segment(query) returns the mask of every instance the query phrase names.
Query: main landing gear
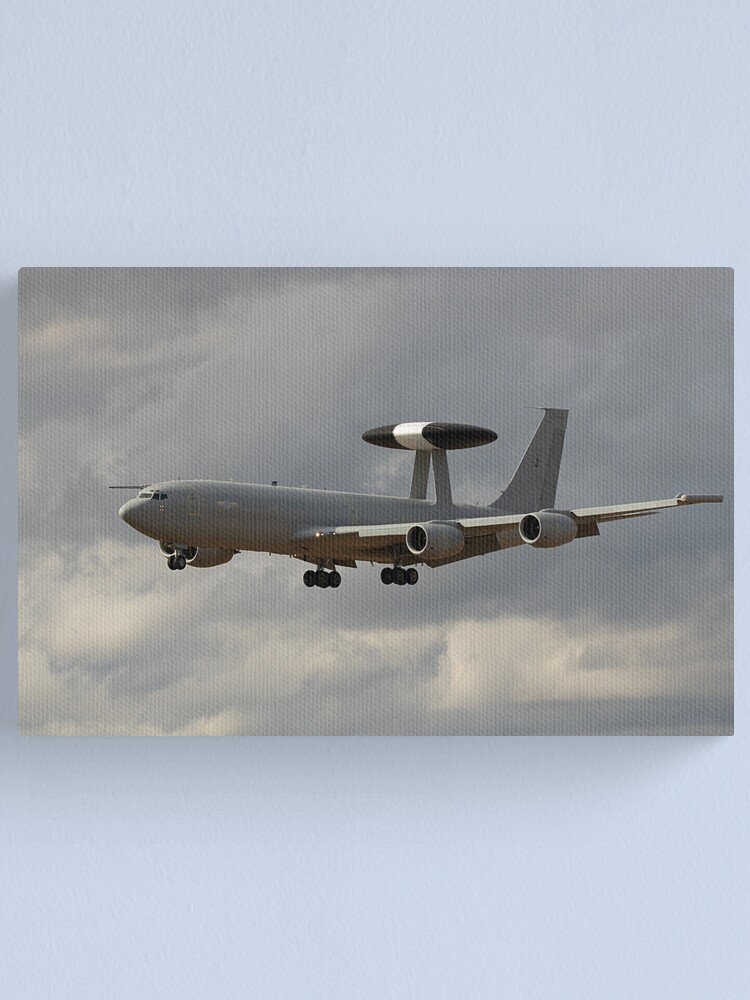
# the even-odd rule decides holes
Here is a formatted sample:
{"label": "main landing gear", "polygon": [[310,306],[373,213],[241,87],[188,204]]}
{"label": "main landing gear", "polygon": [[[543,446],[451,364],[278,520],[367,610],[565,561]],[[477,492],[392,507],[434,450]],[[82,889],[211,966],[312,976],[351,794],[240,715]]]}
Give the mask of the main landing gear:
{"label": "main landing gear", "polygon": [[385,567],[381,572],[381,579],[382,583],[388,585],[392,583],[401,586],[406,584],[410,585],[414,585],[418,582],[419,576],[417,571],[413,566],[406,569],[397,565],[396,567]]}
{"label": "main landing gear", "polygon": [[185,556],[180,553],[174,553],[168,557],[167,565],[170,570],[182,570],[186,567],[187,563]]}
{"label": "main landing gear", "polygon": [[[306,587],[310,588],[317,587],[324,589],[330,588],[338,588],[341,583],[341,574],[336,570],[328,571],[321,565],[317,570],[307,569],[303,575],[303,581]],[[393,583],[399,586],[408,585],[414,585],[418,582],[419,574],[414,567],[404,568],[400,566],[386,567],[381,571],[381,579],[384,584],[389,584]]]}
{"label": "main landing gear", "polygon": [[341,583],[341,576],[339,572],[335,570],[328,572],[321,567],[317,571],[309,569],[303,575],[303,581],[306,587],[311,588],[316,586],[320,588],[325,589],[329,587],[334,588],[338,588]]}

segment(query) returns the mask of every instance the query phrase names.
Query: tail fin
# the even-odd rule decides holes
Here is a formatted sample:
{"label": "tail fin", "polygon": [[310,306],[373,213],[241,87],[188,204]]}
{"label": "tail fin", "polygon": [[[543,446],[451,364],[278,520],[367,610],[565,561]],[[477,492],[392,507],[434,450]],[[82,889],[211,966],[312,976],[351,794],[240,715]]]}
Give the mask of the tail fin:
{"label": "tail fin", "polygon": [[569,410],[545,408],[545,414],[509,485],[491,506],[513,513],[550,508],[554,506],[562,451]]}

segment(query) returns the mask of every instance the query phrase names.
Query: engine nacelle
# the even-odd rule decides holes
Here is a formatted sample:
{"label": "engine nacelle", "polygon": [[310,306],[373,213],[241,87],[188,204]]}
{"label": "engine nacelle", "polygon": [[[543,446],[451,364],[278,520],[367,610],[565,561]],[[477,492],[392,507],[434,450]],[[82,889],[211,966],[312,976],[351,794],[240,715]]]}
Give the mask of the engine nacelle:
{"label": "engine nacelle", "polygon": [[526,544],[539,548],[548,548],[563,545],[573,540],[578,532],[578,526],[575,520],[567,514],[551,511],[543,511],[524,515],[519,524],[519,533],[521,538]]}
{"label": "engine nacelle", "polygon": [[233,550],[218,548],[201,548],[168,542],[159,542],[161,552],[168,557],[178,552],[185,557],[187,564],[197,568],[207,568],[227,563],[235,554]]}
{"label": "engine nacelle", "polygon": [[455,525],[433,522],[422,524],[414,524],[406,533],[406,546],[413,555],[421,557],[426,560],[445,558],[458,553],[463,549],[465,540],[463,532]]}

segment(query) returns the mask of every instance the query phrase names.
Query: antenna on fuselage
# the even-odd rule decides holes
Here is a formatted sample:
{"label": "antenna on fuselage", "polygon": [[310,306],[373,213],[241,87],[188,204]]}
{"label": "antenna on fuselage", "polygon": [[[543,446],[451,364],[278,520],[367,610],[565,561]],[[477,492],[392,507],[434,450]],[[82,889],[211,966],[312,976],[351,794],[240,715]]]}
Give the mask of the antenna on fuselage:
{"label": "antenna on fuselage", "polygon": [[494,431],[477,426],[432,421],[420,423],[405,423],[375,428],[364,433],[363,440],[374,445],[396,449],[415,451],[415,455],[409,499],[426,499],[431,464],[435,483],[436,504],[450,506],[453,502],[447,458],[447,450],[462,449],[491,443],[498,438]]}

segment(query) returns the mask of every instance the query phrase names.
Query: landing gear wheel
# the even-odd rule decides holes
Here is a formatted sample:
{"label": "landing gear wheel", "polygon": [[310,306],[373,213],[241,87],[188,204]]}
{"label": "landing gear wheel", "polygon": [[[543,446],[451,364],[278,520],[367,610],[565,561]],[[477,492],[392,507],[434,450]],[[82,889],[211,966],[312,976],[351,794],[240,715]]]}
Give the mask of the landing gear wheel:
{"label": "landing gear wheel", "polygon": [[173,554],[168,557],[167,563],[169,570],[176,570],[177,568],[175,564],[175,555]]}
{"label": "landing gear wheel", "polygon": [[316,572],[316,585],[323,589],[327,588],[329,585],[329,580],[328,575],[326,571],[321,569]]}
{"label": "landing gear wheel", "polygon": [[406,571],[401,567],[396,567],[393,571],[393,581],[396,585],[401,586],[405,585],[407,581],[407,576]]}
{"label": "landing gear wheel", "polygon": [[393,582],[393,570],[389,567],[385,567],[381,572],[381,579],[382,583],[388,585]]}
{"label": "landing gear wheel", "polygon": [[178,570],[183,570],[186,566],[187,562],[185,556],[181,554],[177,554],[173,557],[175,565],[174,568]]}
{"label": "landing gear wheel", "polygon": [[328,579],[329,586],[332,588],[336,588],[340,586],[341,582],[341,576],[338,571],[334,570],[329,574]]}
{"label": "landing gear wheel", "polygon": [[309,588],[316,586],[317,580],[317,575],[316,571],[310,569],[306,571],[303,575],[303,581],[305,586]]}
{"label": "landing gear wheel", "polygon": [[419,576],[418,572],[415,568],[411,567],[406,570],[406,583],[409,585],[414,585],[418,582]]}

